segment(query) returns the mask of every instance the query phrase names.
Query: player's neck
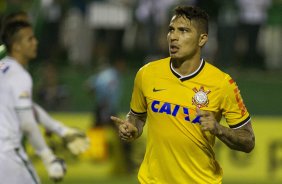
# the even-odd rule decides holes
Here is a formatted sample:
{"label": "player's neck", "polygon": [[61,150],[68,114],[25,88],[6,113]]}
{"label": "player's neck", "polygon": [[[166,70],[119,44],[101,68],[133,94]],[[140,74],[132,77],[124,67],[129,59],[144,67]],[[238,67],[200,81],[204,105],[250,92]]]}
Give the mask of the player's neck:
{"label": "player's neck", "polygon": [[29,61],[24,57],[22,55],[18,54],[11,54],[10,56],[13,58],[20,64],[24,67],[26,67],[27,66]]}
{"label": "player's neck", "polygon": [[180,74],[183,76],[189,75],[190,74],[196,71],[199,67],[201,63],[201,59],[200,56],[197,56],[189,59],[181,60],[183,61],[179,60],[173,61],[173,65],[172,65],[175,70]]}

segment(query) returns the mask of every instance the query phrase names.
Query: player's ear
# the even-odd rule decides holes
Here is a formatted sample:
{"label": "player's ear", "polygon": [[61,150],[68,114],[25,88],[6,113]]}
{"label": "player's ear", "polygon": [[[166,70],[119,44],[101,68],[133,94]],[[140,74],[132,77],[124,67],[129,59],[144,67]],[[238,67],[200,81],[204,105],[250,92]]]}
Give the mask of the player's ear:
{"label": "player's ear", "polygon": [[12,46],[12,50],[13,50],[17,52],[20,50],[20,46],[16,41]]}
{"label": "player's ear", "polygon": [[208,34],[206,33],[202,33],[204,34],[200,34],[199,39],[199,46],[202,47],[205,45],[208,40]]}

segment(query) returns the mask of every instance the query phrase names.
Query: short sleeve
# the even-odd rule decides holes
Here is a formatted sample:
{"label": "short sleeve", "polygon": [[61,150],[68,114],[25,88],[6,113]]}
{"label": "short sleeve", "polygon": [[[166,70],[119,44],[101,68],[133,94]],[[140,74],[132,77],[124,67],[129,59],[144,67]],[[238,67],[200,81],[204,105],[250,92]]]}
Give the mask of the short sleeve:
{"label": "short sleeve", "polygon": [[226,120],[226,121],[230,128],[234,128],[235,129],[240,127],[244,125],[249,122],[250,118],[250,116],[243,101],[240,91],[235,81],[228,75],[226,75],[226,76],[223,83],[222,90],[223,97],[221,105],[221,109],[222,113]]}
{"label": "short sleeve", "polygon": [[131,111],[134,113],[141,114],[146,113],[147,110],[146,101],[142,88],[143,77],[145,68],[143,66],[137,73],[135,77],[133,89],[130,105]]}

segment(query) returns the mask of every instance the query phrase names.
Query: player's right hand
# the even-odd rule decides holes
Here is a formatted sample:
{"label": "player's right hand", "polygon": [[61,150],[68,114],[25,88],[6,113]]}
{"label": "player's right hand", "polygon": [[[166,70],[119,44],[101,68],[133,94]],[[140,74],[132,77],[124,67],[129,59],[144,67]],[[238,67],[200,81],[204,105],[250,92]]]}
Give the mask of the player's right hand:
{"label": "player's right hand", "polygon": [[48,164],[47,169],[48,174],[51,180],[55,181],[56,182],[61,181],[66,173],[66,165],[63,159],[57,158],[55,159]]}
{"label": "player's right hand", "polygon": [[119,132],[119,136],[121,140],[127,141],[131,141],[135,140],[138,136],[138,130],[134,125],[127,121],[121,119],[117,117],[111,116],[111,120],[115,123],[117,127]]}

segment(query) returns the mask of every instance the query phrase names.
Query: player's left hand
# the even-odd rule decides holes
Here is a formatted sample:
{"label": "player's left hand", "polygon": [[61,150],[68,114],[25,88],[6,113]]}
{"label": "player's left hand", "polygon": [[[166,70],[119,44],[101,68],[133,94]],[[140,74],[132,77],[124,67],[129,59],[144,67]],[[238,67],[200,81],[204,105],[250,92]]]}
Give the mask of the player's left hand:
{"label": "player's left hand", "polygon": [[198,116],[200,116],[200,120],[201,126],[202,131],[210,131],[212,134],[217,135],[220,131],[220,126],[215,117],[213,113],[209,111],[200,110],[198,107],[196,110]]}
{"label": "player's left hand", "polygon": [[69,149],[72,154],[77,155],[82,153],[86,151],[88,148],[90,144],[90,142],[88,138],[85,134],[85,133],[77,129],[73,128],[68,128],[66,132],[64,133],[63,138],[66,141],[68,149]]}

